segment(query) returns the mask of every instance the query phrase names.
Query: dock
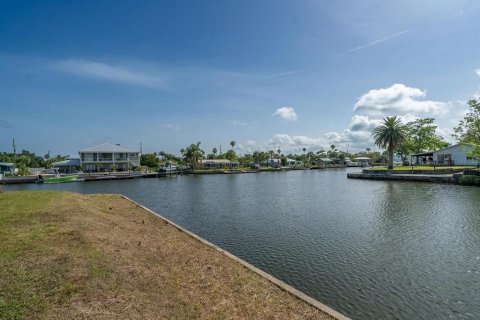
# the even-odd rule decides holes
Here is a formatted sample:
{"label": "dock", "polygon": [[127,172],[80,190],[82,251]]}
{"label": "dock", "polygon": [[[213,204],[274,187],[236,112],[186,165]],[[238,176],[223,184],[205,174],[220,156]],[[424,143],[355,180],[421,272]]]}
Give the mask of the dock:
{"label": "dock", "polygon": [[[85,173],[79,174],[78,181],[102,181],[121,180],[141,178],[156,178],[170,176],[175,176],[175,173],[170,174],[168,173],[159,173],[155,172],[143,173],[136,172],[134,173],[121,173],[93,174]],[[7,177],[0,180],[0,184],[6,185],[9,184],[18,184],[37,183],[37,176],[16,176],[14,177]]]}
{"label": "dock", "polygon": [[424,174],[426,173],[419,174],[413,173],[407,174],[409,173],[392,174],[388,172],[382,173],[371,173],[361,172],[359,173],[348,173],[346,178],[355,179],[377,180],[398,181],[403,181],[426,182],[445,183],[456,184],[462,176],[462,173],[436,174]]}

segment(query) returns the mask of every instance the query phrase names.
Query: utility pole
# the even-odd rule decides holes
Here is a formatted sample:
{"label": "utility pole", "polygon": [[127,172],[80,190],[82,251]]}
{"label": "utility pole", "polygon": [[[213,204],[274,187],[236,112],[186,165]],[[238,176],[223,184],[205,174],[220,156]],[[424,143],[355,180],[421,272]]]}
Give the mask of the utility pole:
{"label": "utility pole", "polygon": [[140,142],[140,154],[143,154],[142,149],[142,142]]}
{"label": "utility pole", "polygon": [[16,148],[15,139],[13,138],[12,146],[13,150],[13,153],[15,156],[16,152]]}

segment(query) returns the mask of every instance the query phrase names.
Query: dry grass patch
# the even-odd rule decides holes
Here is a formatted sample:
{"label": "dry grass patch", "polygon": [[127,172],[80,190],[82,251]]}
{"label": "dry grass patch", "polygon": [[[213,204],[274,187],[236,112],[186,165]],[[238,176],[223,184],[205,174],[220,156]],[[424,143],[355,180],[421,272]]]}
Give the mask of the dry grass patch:
{"label": "dry grass patch", "polygon": [[169,224],[117,195],[94,195],[90,196],[61,192],[4,192],[0,197],[0,318],[17,319],[29,318],[96,319],[140,318],[157,319],[331,319],[328,315],[305,303],[217,251],[182,232]]}

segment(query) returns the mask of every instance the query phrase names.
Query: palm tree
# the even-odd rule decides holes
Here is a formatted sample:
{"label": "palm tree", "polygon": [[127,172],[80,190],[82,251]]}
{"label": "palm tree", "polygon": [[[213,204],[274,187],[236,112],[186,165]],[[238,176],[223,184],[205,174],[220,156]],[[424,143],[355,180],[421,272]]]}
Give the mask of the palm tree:
{"label": "palm tree", "polygon": [[212,152],[214,156],[214,158],[216,158],[217,150],[217,149],[215,146],[212,150]]}
{"label": "palm tree", "polygon": [[230,144],[232,148],[232,151],[235,145],[235,141],[232,140],[230,143]]}
{"label": "palm tree", "polygon": [[393,116],[394,117],[387,117],[383,119],[383,123],[372,131],[372,134],[375,140],[375,144],[382,148],[386,148],[388,153],[388,169],[393,169],[393,157],[395,148],[403,143],[406,139],[407,135],[405,127],[397,117]]}
{"label": "palm tree", "polygon": [[197,144],[192,144],[184,150],[185,154],[184,155],[185,160],[191,164],[191,165],[194,169],[198,169],[200,162],[204,157],[204,152],[200,147],[201,142],[197,142]]}
{"label": "palm tree", "polygon": [[304,146],[302,149],[304,154],[303,158],[304,166],[305,168],[306,164],[306,154],[305,156],[306,149]]}

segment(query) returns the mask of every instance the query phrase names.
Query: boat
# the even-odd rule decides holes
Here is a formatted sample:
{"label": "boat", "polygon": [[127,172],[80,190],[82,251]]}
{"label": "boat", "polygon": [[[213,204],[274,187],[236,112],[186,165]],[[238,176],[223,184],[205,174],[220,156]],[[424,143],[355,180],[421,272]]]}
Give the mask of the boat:
{"label": "boat", "polygon": [[38,176],[38,182],[47,184],[60,183],[70,182],[77,181],[77,179],[79,175],[71,175],[61,176],[56,169],[54,172],[54,176],[50,177],[44,177],[41,175]]}
{"label": "boat", "polygon": [[175,173],[179,170],[178,169],[177,165],[168,163],[163,167],[160,167],[159,170],[159,172],[164,173]]}
{"label": "boat", "polygon": [[47,178],[43,178],[42,181],[45,184],[61,183],[68,182],[72,182],[77,180],[78,176],[79,175],[70,175],[66,176],[56,176]]}

